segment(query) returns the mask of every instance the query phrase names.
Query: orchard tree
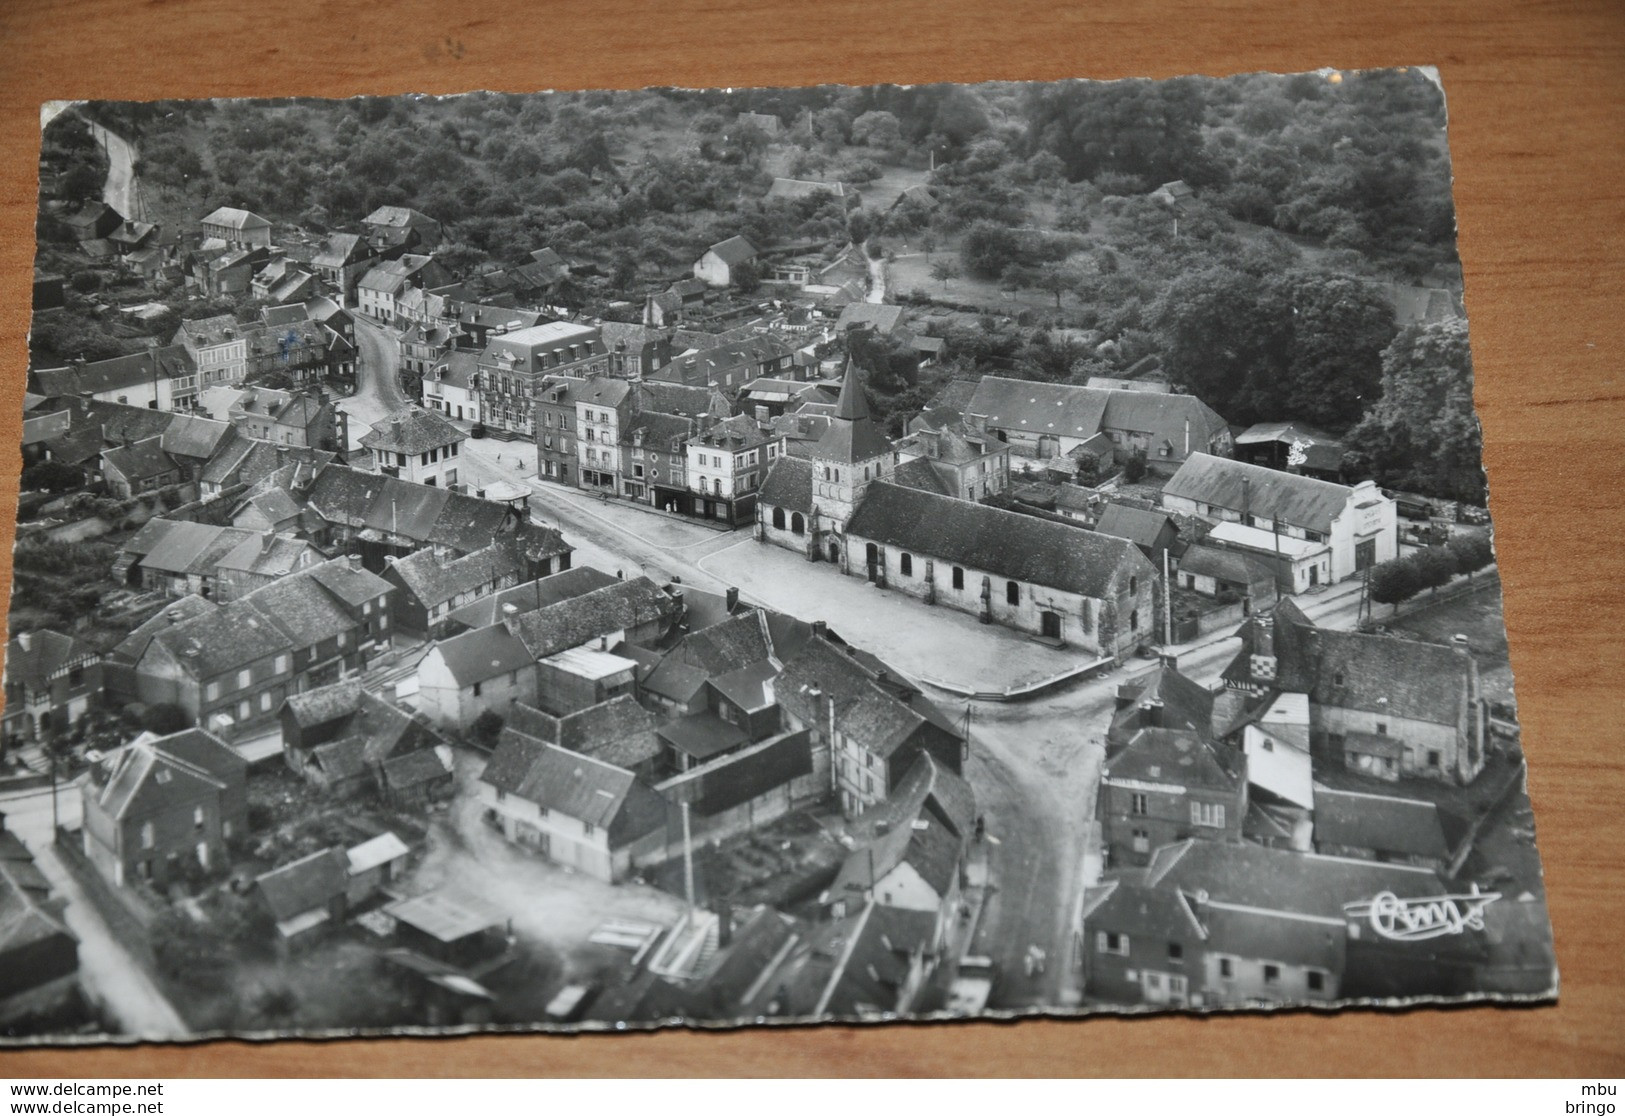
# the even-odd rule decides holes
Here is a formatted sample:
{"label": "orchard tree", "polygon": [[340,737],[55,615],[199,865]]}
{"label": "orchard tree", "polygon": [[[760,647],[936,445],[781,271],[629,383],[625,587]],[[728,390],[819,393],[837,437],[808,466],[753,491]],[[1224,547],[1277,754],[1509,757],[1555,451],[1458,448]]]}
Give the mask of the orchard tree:
{"label": "orchard tree", "polygon": [[942,259],[931,264],[931,276],[942,283],[946,290],[952,280],[960,276],[960,269],[952,260]]}

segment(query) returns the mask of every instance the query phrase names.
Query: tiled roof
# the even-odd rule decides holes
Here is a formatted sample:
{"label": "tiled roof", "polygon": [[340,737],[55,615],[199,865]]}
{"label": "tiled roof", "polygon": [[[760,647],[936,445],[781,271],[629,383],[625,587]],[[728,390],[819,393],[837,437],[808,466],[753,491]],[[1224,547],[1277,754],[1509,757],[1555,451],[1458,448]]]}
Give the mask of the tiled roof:
{"label": "tiled roof", "polygon": [[710,246],[708,251],[715,254],[727,264],[736,265],[757,256],[756,249],[742,236],[733,236]]}
{"label": "tiled roof", "polygon": [[1211,738],[1214,701],[1214,695],[1198,683],[1171,667],[1158,666],[1147,674],[1123,683],[1121,689],[1132,693],[1124,707],[1113,714],[1109,735],[1116,742],[1126,743],[1129,736],[1140,727],[1142,710],[1151,702],[1160,702],[1162,727],[1191,730],[1205,738]]}
{"label": "tiled roof", "polygon": [[891,483],[904,487],[946,496],[954,495],[943,478],[939,476],[931,460],[922,457],[910,459],[897,466],[889,478]]}
{"label": "tiled roof", "polygon": [[1018,513],[876,481],[868,487],[864,500],[847,525],[848,534],[946,562],[981,569],[993,575],[1080,594],[1097,600],[1114,599],[1130,575],[1150,576],[1155,572],[1142,554],[1127,541]]}
{"label": "tiled roof", "polygon": [[636,577],[527,613],[507,618],[508,627],[536,660],[581,645],[595,638],[672,617],[677,609],[674,600],[646,577]]}
{"label": "tiled roof", "polygon": [[762,505],[782,508],[789,512],[799,512],[809,516],[813,509],[812,491],[813,469],[810,462],[800,457],[781,456],[771,465],[758,493],[758,502]]}
{"label": "tiled roof", "polygon": [[1165,485],[1163,494],[1236,511],[1247,509],[1247,513],[1324,533],[1330,531],[1333,519],[1345,510],[1354,490],[1344,485],[1200,453],[1191,456]]}
{"label": "tiled roof", "polygon": [[796,653],[787,658],[774,688],[779,703],[805,724],[827,717],[827,702],[834,699],[839,730],[863,748],[881,757],[889,756],[929,724],[951,737],[959,735],[927,699],[918,696],[907,702],[878,684],[875,673],[825,639],[809,639]]}
{"label": "tiled roof", "polygon": [[842,311],[834,327],[839,334],[855,326],[873,327],[880,334],[894,333],[902,323],[904,308],[897,305],[862,302],[848,304]]}
{"label": "tiled roof", "polygon": [[1085,439],[1106,428],[1136,431],[1152,435],[1169,446],[1174,455],[1184,454],[1187,429],[1192,451],[1204,450],[1212,438],[1225,430],[1224,420],[1194,396],[1081,387],[988,376],[981,379],[964,413],[985,416],[988,426],[1041,435]]}
{"label": "tiled roof", "polygon": [[460,594],[478,589],[520,572],[521,567],[514,549],[504,540],[500,539],[467,555],[449,560],[442,559],[433,547],[426,547],[395,561],[390,568],[406,589],[418,602],[429,608],[451,601]]}

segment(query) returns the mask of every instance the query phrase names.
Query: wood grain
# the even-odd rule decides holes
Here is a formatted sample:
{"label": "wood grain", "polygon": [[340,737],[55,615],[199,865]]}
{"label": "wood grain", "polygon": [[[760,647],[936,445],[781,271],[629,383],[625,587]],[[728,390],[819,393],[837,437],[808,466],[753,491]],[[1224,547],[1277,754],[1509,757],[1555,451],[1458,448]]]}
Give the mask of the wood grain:
{"label": "wood grain", "polygon": [[[1625,860],[1625,735],[1622,731],[1621,433],[1625,428],[1625,188],[1625,7],[1616,0],[1298,3],[1287,0],[1102,0],[1058,6],[1051,0],[901,0],[883,5],[852,0],[575,0],[539,5],[415,0],[386,7],[331,1],[18,0],[0,9],[0,37],[9,55],[0,85],[0,444],[18,444],[35,202],[39,103],[45,99],[303,95],[565,88],[1148,76],[1431,63],[1440,67],[1449,99],[1460,237],[1506,607],[1564,990],[1558,1007],[1108,1020],[795,1029],[565,1038],[532,1036],[27,1050],[0,1054],[0,1076],[743,1075],[1613,1075],[1625,1072],[1625,907],[1619,875]],[[17,477],[0,480],[0,522],[12,522]]]}

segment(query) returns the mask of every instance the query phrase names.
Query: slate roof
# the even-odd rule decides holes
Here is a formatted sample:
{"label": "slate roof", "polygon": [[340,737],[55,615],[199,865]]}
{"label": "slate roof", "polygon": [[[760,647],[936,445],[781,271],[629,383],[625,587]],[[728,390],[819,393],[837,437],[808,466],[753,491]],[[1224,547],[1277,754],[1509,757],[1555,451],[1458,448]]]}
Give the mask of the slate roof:
{"label": "slate roof", "polygon": [[91,395],[122,391],[194,373],[196,369],[191,356],[182,344],[164,346],[66,368],[35,370],[31,376],[44,396]]}
{"label": "slate roof", "polygon": [[430,654],[438,653],[459,686],[465,688],[509,672],[530,667],[536,661],[527,652],[523,643],[499,623],[441,640]]}
{"label": "slate roof", "polygon": [[185,320],[180,325],[177,338],[183,337],[192,342],[192,347],[209,347],[240,339],[243,327],[239,326],[232,314],[221,314],[199,319]]}
{"label": "slate roof", "polygon": [[628,579],[530,612],[507,618],[505,623],[536,660],[603,636],[673,616],[677,608],[673,599],[645,577]]}
{"label": "slate roof", "polygon": [[246,571],[265,576],[277,577],[290,573],[319,555],[306,541],[288,536],[272,535],[269,544],[263,536],[255,536],[244,540],[216,562],[217,569]]}
{"label": "slate roof", "polygon": [[105,464],[116,470],[129,481],[141,481],[152,480],[177,471],[179,466],[162,450],[161,437],[153,437],[127,446],[105,449],[102,455]]}
{"label": "slate roof", "polygon": [[442,542],[464,553],[498,535],[512,515],[507,505],[457,493],[439,487],[415,484],[388,476],[358,471],[345,466],[328,466],[317,476],[306,497],[308,506],[326,521],[358,530],[372,530],[424,542]]}
{"label": "slate roof", "polygon": [[427,547],[397,560],[390,567],[409,593],[427,608],[453,600],[459,594],[475,590],[521,571],[521,565],[513,547],[503,538],[480,549],[448,561],[440,559],[432,547]]}
{"label": "slate roof", "polygon": [[1163,727],[1192,730],[1207,739],[1212,730],[1214,697],[1210,691],[1173,668],[1161,665],[1147,674],[1124,683],[1122,689],[1131,691],[1132,695],[1124,708],[1114,712],[1109,734],[1112,738],[1125,737],[1139,727],[1142,710],[1153,701],[1161,702],[1161,719]]}
{"label": "slate roof", "polygon": [[940,475],[930,459],[923,457],[913,458],[898,465],[888,479],[892,484],[946,496],[958,495],[949,487],[947,480]]}
{"label": "slate roof", "polygon": [[1105,777],[1226,792],[1235,791],[1240,783],[1240,761],[1229,751],[1222,752],[1204,742],[1201,736],[1191,730],[1151,727],[1140,729],[1124,747],[1105,762]]}
{"label": "slate roof", "polygon": [[[826,715],[827,701],[834,699],[838,729],[866,750],[887,758],[929,724],[952,738],[961,738],[958,731],[933,704],[916,692],[907,701],[879,684],[874,671],[825,639],[813,638],[787,658],[774,688],[780,704],[805,723]],[[811,693],[815,687],[823,694],[816,702]]]}
{"label": "slate roof", "polygon": [[306,729],[351,716],[358,707],[364,692],[360,679],[356,677],[288,696],[284,706],[296,724]]}
{"label": "slate roof", "polygon": [[194,801],[199,794],[222,793],[227,789],[230,776],[223,770],[211,770],[164,749],[160,740],[133,742],[121,749],[95,773],[85,788],[102,814],[115,819],[146,816]]}
{"label": "slate roof", "polygon": [[244,209],[233,207],[220,207],[202,219],[201,224],[210,225],[220,225],[243,231],[271,228],[271,224],[268,220]]}
{"label": "slate roof", "polygon": [[964,413],[985,416],[988,426],[1036,434],[1083,439],[1107,428],[1146,433],[1167,444],[1173,456],[1183,455],[1188,422],[1191,451],[1204,450],[1213,438],[1227,429],[1224,420],[1195,396],[1081,387],[988,376],[981,379]]}
{"label": "slate roof", "polygon": [[812,489],[813,481],[813,468],[811,462],[802,457],[781,456],[771,465],[758,493],[758,504],[782,508],[789,512],[799,512],[809,516],[813,509]]}
{"label": "slate roof", "polygon": [[[509,793],[566,816],[607,830],[612,847],[619,847],[666,825],[666,801],[626,769],[549,744],[542,744],[538,752],[530,743],[518,743],[496,774],[505,779],[509,770],[529,758],[529,763],[520,781]],[[491,764],[483,778],[491,783]],[[519,736],[509,741],[524,741]]]}
{"label": "slate roof", "polygon": [[1249,586],[1265,583],[1273,584],[1273,576],[1265,567],[1241,553],[1224,548],[1196,544],[1189,547],[1179,559],[1178,572],[1213,578],[1225,584]]}
{"label": "slate roof", "polygon": [[424,748],[392,756],[382,762],[382,777],[385,786],[392,790],[407,790],[427,784],[453,778],[453,771],[439,751],[433,748]]}
{"label": "slate roof", "polygon": [[871,904],[838,926],[841,948],[838,959],[809,1014],[851,1018],[895,1010],[910,969],[910,955],[930,948],[935,935],[935,914]]}
{"label": "slate roof", "polygon": [[479,354],[470,350],[452,350],[437,363],[434,371],[437,382],[464,389],[470,389],[473,375],[477,372]]}
{"label": "slate roof", "polygon": [[449,618],[472,628],[482,627],[500,621],[505,614],[504,606],[512,604],[517,612],[533,611],[616,583],[620,579],[590,566],[577,566],[548,576],[503,589],[460,607],[449,614]]}
{"label": "slate roof", "polygon": [[1348,486],[1197,452],[1185,461],[1163,489],[1163,494],[1237,511],[1247,508],[1249,514],[1324,533],[1330,532],[1333,519],[1345,510],[1354,492]]}
{"label": "slate roof", "polygon": [[358,250],[364,243],[364,238],[357,234],[331,233],[322,241],[311,262],[317,267],[337,269],[360,258],[368,253]]}
{"label": "slate roof", "polygon": [[173,414],[161,437],[161,447],[165,452],[175,456],[207,459],[211,457],[231,431],[230,424],[196,415]]}
{"label": "slate roof", "polygon": [[684,716],[659,726],[657,732],[660,738],[698,764],[739,748],[750,742],[750,734],[738,725],[722,720],[715,712],[703,711]]}
{"label": "slate roof", "polygon": [[258,876],[256,883],[274,918],[279,922],[285,922],[307,912],[326,907],[345,893],[348,883],[348,858],[341,848],[327,848]]}
{"label": "slate roof", "polygon": [[881,334],[893,334],[902,323],[904,308],[900,305],[853,302],[843,309],[835,325],[836,332],[841,333],[856,326],[871,327]]}
{"label": "slate roof", "polygon": [[137,662],[144,654],[155,636],[161,631],[181,621],[217,611],[220,606],[197,595],[188,595],[168,604],[135,629],[113,649],[112,658],[130,664]]}
{"label": "slate roof", "polygon": [[824,434],[810,452],[810,457],[850,464],[866,461],[892,452],[891,443],[872,419],[862,385],[853,366],[849,362],[843,381],[835,412]]}
{"label": "slate roof", "polygon": [[62,901],[52,897],[49,882],[35,863],[32,853],[14,833],[0,829],[0,957],[23,958],[30,956],[23,950],[55,938],[76,946],[77,938],[67,927],[62,914]]}
{"label": "slate roof", "polygon": [[1120,504],[1108,504],[1103,510],[1093,529],[1097,532],[1129,540],[1141,548],[1148,549],[1155,547],[1166,528],[1173,527],[1176,539],[1178,532],[1177,525],[1165,514],[1151,512]]}
{"label": "slate roof", "polygon": [[521,734],[543,743],[557,745],[624,768],[634,768],[659,756],[660,748],[655,733],[659,720],[642,707],[631,695],[623,694],[558,718],[517,702],[513,707],[504,730]]}
{"label": "slate roof", "polygon": [[[1291,600],[1284,600],[1272,609],[1271,642],[1278,664],[1272,688],[1309,694],[1313,704],[1378,712],[1437,724],[1458,725],[1473,694],[1476,673],[1470,653],[1460,648],[1421,642],[1386,634],[1335,631],[1316,627]],[[1258,616],[1241,628],[1242,649],[1224,672],[1225,681],[1250,682],[1248,658],[1258,642]]]}
{"label": "slate roof", "polygon": [[733,266],[755,257],[758,252],[744,236],[733,236],[709,246],[708,252],[715,254],[727,264]]}
{"label": "slate roof", "polygon": [[1005,510],[876,481],[869,486],[862,504],[847,524],[847,534],[950,563],[979,569],[993,575],[1076,593],[1095,599],[1113,599],[1130,575],[1151,576],[1155,571],[1137,548],[1125,540]]}
{"label": "slate roof", "polygon": [[1319,847],[1331,846],[1367,849],[1379,855],[1394,856],[1416,856],[1446,860],[1450,851],[1436,804],[1426,800],[1344,791],[1316,785],[1314,789],[1314,840]]}
{"label": "slate roof", "polygon": [[92,647],[69,636],[50,629],[38,629],[28,633],[28,646],[25,650],[20,639],[15,634],[7,644],[4,671],[6,685],[19,684],[35,692],[44,690],[53,675],[76,660],[95,658],[95,651]]}
{"label": "slate roof", "polygon": [[709,676],[725,674],[749,665],[768,660],[775,652],[762,610],[751,609],[742,611],[708,627],[689,632],[672,651],[681,661]]}

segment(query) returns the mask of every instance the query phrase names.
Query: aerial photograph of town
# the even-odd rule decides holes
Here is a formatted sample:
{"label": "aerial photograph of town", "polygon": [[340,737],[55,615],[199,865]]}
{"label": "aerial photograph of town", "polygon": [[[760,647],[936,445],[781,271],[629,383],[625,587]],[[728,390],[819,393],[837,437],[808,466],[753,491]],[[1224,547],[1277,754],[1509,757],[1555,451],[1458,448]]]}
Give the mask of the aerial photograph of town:
{"label": "aerial photograph of town", "polygon": [[1441,85],[1430,69],[1161,80],[52,104],[43,107],[37,236],[0,745],[0,1042],[98,1042],[240,1036],[625,1028],[1552,1000],[1557,979],[1487,507]]}

